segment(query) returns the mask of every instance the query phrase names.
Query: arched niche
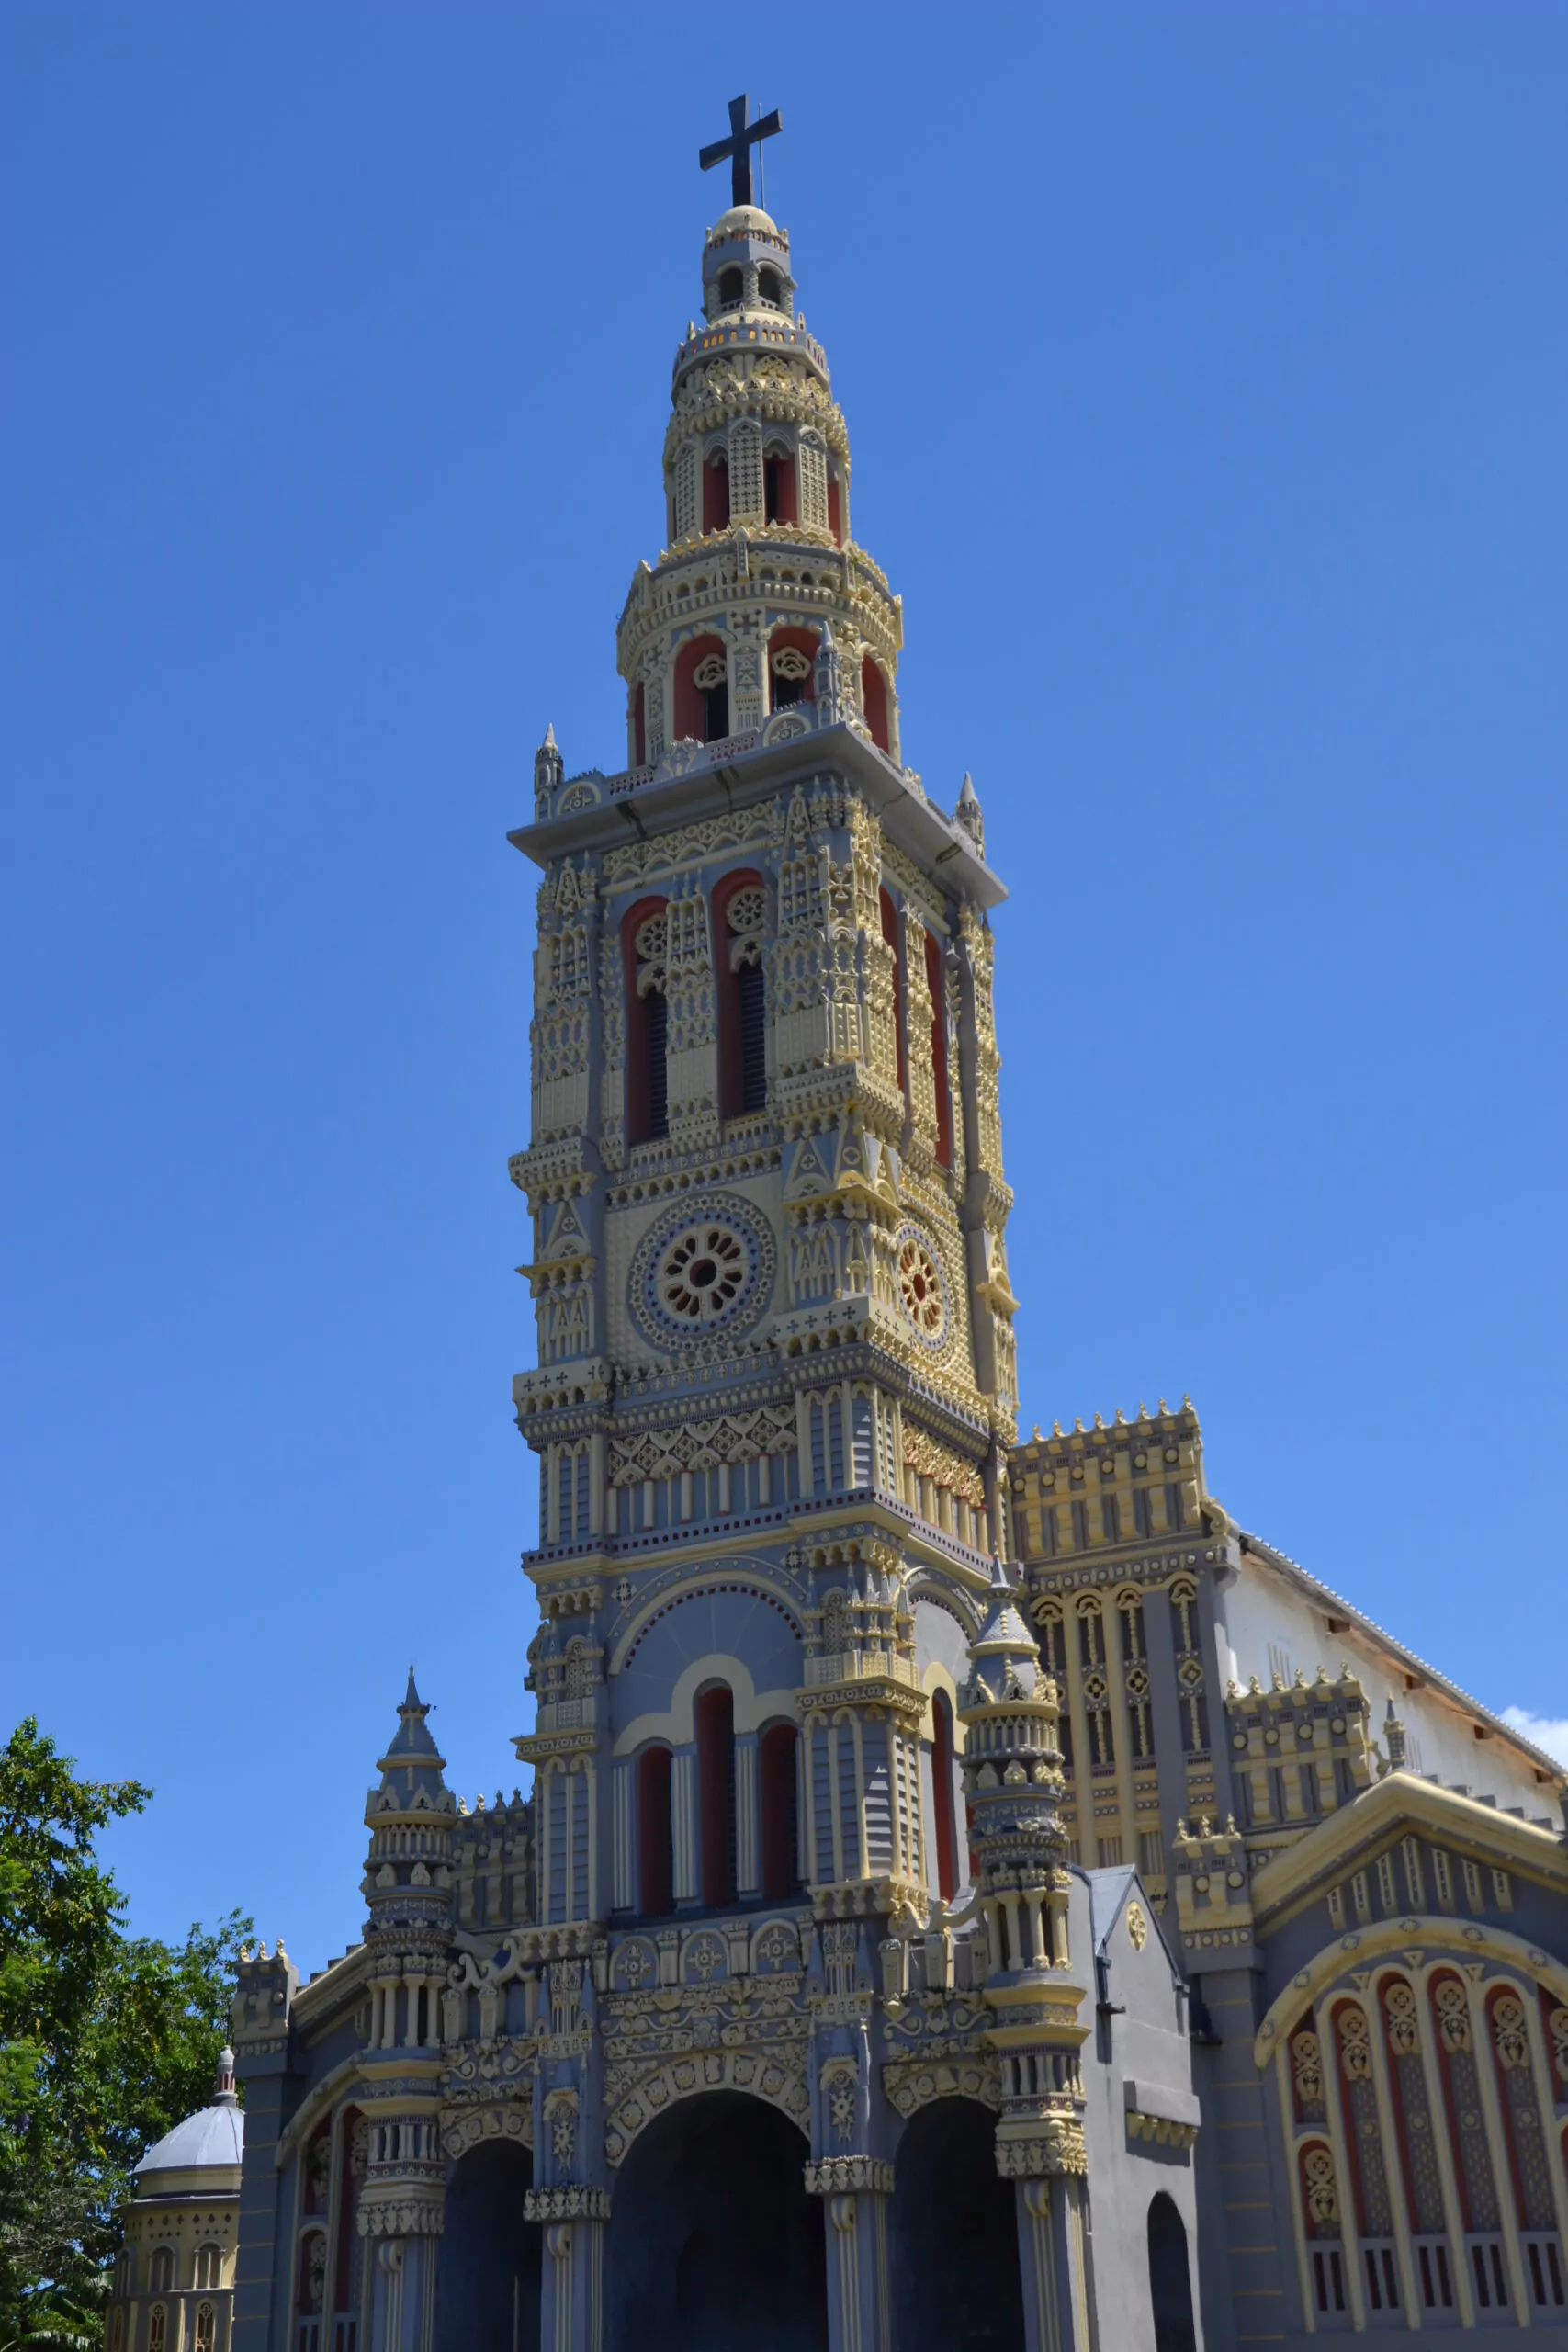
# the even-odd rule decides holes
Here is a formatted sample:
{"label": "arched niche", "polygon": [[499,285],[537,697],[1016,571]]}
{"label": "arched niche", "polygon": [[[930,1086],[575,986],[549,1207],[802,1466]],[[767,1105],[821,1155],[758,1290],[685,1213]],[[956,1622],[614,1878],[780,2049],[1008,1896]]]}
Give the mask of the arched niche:
{"label": "arched niche", "polygon": [[532,2153],[513,2139],[486,2139],[459,2158],[447,2184],[444,2229],[437,2261],[433,2352],[537,2352],[539,2342],[541,2230],[525,2219],[525,2199],[532,2182]]}
{"label": "arched niche", "polygon": [[688,2097],[650,2122],[629,2146],[615,2183],[605,2261],[605,2352],[826,2352],[829,2338],[821,2200],[807,2196],[802,2177],[808,2148],[804,2133],[775,2108],[743,2093],[721,2089]]}
{"label": "arched niche", "polygon": [[895,2307],[895,2340],[901,2352],[1023,2352],[1025,2335],[1013,2187],[997,2176],[994,2116],[988,2108],[966,2098],[935,2099],[917,2111],[902,2133],[896,2157],[890,2256]]}

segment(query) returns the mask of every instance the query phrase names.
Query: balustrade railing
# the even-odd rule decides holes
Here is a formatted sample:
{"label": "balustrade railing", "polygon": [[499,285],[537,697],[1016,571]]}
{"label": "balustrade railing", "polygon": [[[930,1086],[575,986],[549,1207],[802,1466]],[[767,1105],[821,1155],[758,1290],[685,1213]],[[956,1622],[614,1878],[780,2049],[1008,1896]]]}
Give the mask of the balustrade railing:
{"label": "balustrade railing", "polygon": [[1466,2245],[1478,2312],[1502,2311],[1511,2307],[1503,2238],[1497,2234],[1474,2234],[1467,2237]]}
{"label": "balustrade railing", "polygon": [[1369,2321],[1384,2313],[1399,2312],[1401,2303],[1397,2260],[1393,2240],[1362,2239],[1360,2248]]}
{"label": "balustrade railing", "polygon": [[1412,2241],[1421,2301],[1426,2310],[1432,2312],[1454,2312],[1455,2298],[1449,2242],[1444,2235],[1416,2236]]}
{"label": "balustrade railing", "polygon": [[1565,2291],[1565,2267],[1559,2238],[1555,2233],[1527,2232],[1521,2234],[1520,2245],[1529,2290],[1537,2310],[1561,2312],[1568,2302]]}

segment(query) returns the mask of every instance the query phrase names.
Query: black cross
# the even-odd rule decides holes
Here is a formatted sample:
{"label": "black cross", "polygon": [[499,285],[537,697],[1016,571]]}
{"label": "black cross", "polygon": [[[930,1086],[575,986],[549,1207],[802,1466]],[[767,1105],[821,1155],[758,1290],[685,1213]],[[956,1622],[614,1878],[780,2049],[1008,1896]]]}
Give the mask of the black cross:
{"label": "black cross", "polygon": [[732,162],[732,206],[750,206],[753,202],[750,151],[753,145],[782,130],[782,119],[777,108],[748,128],[749,96],[744,94],[729,103],[730,138],[702,147],[698,159],[704,172],[728,158]]}

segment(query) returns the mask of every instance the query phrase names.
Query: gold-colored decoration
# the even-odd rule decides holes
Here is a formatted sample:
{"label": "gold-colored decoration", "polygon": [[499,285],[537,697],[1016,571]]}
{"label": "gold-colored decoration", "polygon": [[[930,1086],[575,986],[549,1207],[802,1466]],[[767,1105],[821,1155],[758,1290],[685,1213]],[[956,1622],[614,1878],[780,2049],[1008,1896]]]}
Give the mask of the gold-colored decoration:
{"label": "gold-colored decoration", "polygon": [[1495,2044],[1499,2064],[1506,2071],[1526,2068],[1529,2062],[1526,2013],[1522,2001],[1516,1995],[1505,1994],[1494,2000],[1491,2010]]}
{"label": "gold-colored decoration", "polygon": [[1326,2230],[1339,2222],[1339,2209],[1337,2185],[1332,2156],[1327,2147],[1315,2143],[1308,2148],[1303,2158],[1303,2177],[1309,2216],[1315,2229]]}
{"label": "gold-colored decoration", "polygon": [[1134,1899],[1127,1907],[1126,1918],[1129,1938],[1135,1951],[1141,1951],[1146,1943],[1149,1932],[1149,1922],[1142,1905]]}
{"label": "gold-colored decoration", "polygon": [[1363,2011],[1354,2005],[1346,2005],[1339,2012],[1337,2020],[1342,2063],[1347,2078],[1353,2081],[1371,2077],[1371,2052],[1369,2022]]}

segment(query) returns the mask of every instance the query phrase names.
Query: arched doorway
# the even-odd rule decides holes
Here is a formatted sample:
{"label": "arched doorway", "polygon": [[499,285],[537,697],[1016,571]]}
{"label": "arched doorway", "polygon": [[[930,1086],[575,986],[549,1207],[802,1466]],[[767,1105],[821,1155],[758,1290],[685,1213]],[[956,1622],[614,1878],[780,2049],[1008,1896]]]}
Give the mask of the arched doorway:
{"label": "arched doorway", "polygon": [[803,2134],[778,2109],[741,2093],[713,2092],[686,2099],[643,2130],[626,2155],[614,2194],[605,2264],[606,2352],[729,2352],[743,2343],[749,2352],[825,2352],[829,2338],[821,2200],[807,2196],[802,2173],[809,2151]]}
{"label": "arched doorway", "polygon": [[896,2163],[891,2250],[897,2352],[1023,2352],[1025,2335],[1013,2188],[996,2173],[995,2116],[977,2101],[947,2098],[919,2109],[899,2142]]}
{"label": "arched doorway", "polygon": [[514,2142],[484,2142],[459,2160],[447,2188],[444,2233],[439,2243],[434,2338],[435,2352],[539,2352],[541,2230],[525,2220],[525,2197],[533,2181],[531,2154]]}
{"label": "arched doorway", "polygon": [[1152,2199],[1147,2218],[1149,2270],[1156,2352],[1195,2352],[1196,2344],[1186,2229],[1172,2198],[1162,2190]]}

